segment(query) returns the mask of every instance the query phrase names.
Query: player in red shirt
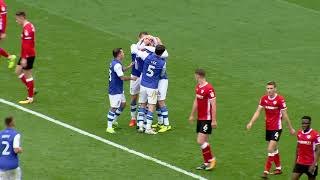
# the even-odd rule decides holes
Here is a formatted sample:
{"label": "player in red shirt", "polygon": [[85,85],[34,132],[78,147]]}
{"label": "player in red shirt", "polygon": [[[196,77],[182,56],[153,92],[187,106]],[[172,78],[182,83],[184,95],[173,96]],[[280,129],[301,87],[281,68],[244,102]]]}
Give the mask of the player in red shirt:
{"label": "player in red shirt", "polygon": [[214,129],[217,127],[216,114],[216,97],[214,89],[211,84],[208,83],[205,78],[205,71],[201,69],[195,70],[195,78],[199,84],[196,87],[196,96],[194,100],[192,110],[189,119],[190,123],[194,123],[194,115],[197,111],[198,122],[197,120],[197,128],[196,130],[198,134],[197,137],[197,142],[200,146],[202,150],[202,154],[204,159],[204,163],[196,169],[200,170],[212,170],[216,165],[216,160],[212,153],[210,145],[208,142],[208,135],[211,134],[213,127]]}
{"label": "player in red shirt", "polygon": [[23,26],[23,30],[21,35],[22,41],[21,51],[21,55],[20,59],[16,68],[16,73],[24,84],[25,84],[28,90],[28,97],[25,99],[27,100],[19,101],[20,104],[29,104],[33,102],[34,90],[34,81],[32,75],[32,70],[35,59],[36,54],[35,49],[35,29],[32,23],[27,20],[26,17],[26,13],[21,11],[16,13],[16,20],[19,25]]}
{"label": "player in red shirt", "polygon": [[[6,37],[6,33],[7,19],[7,7],[6,3],[2,0],[0,0],[0,39],[1,43]],[[11,55],[8,53],[2,48],[0,48],[0,55],[5,57],[10,61],[8,61],[9,63],[8,68],[13,68],[15,64],[16,57],[15,55]]]}
{"label": "player in red shirt", "polygon": [[302,117],[302,129],[298,131],[297,136],[298,141],[297,142],[297,146],[296,163],[293,172],[292,176],[292,180],[299,180],[302,174],[305,173],[308,175],[308,179],[311,180],[315,180],[318,172],[318,167],[317,163],[320,159],[320,137],[318,132],[312,129],[311,128],[311,117],[307,116],[303,116],[305,117]]}
{"label": "player in red shirt", "polygon": [[276,166],[276,170],[272,174],[279,175],[277,174],[282,174],[281,168],[280,157],[278,147],[278,142],[280,138],[282,130],[282,120],[283,118],[286,122],[292,136],[295,132],[292,126],[287,113],[286,109],[287,109],[286,105],[285,100],[282,96],[278,95],[276,89],[276,83],[272,81],[273,82],[268,82],[266,87],[267,95],[264,95],[260,100],[259,106],[250,121],[247,125],[247,130],[250,130],[252,126],[258,118],[262,110],[265,109],[266,117],[266,140],[268,143],[268,157],[265,165],[265,169],[262,177],[266,179],[270,171],[271,167],[273,162],[274,162]]}

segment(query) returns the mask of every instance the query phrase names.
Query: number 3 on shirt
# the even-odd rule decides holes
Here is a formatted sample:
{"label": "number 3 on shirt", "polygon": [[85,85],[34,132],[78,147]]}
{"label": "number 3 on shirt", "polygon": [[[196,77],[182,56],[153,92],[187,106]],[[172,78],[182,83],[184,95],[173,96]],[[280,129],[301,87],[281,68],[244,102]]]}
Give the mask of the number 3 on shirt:
{"label": "number 3 on shirt", "polygon": [[10,155],[10,152],[8,151],[10,144],[9,146],[9,142],[5,141],[2,141],[2,144],[6,146],[5,147],[2,153],[2,155]]}
{"label": "number 3 on shirt", "polygon": [[155,74],[154,73],[155,66],[151,65],[149,65],[147,71],[146,75],[149,77],[151,77]]}

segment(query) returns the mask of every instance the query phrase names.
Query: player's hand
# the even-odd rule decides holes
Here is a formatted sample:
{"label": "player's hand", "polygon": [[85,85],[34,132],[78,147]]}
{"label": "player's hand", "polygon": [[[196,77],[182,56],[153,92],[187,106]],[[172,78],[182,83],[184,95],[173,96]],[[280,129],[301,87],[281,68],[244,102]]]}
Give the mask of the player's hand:
{"label": "player's hand", "polygon": [[212,121],[211,125],[213,129],[216,129],[217,127],[217,121],[215,120],[213,121]]}
{"label": "player's hand", "polygon": [[292,127],[290,130],[290,134],[293,135],[296,133],[294,129]]}
{"label": "player's hand", "polygon": [[21,60],[21,66],[23,67],[27,67],[27,60],[23,58]]}
{"label": "player's hand", "polygon": [[0,38],[1,39],[5,39],[6,37],[6,33],[1,33]]}
{"label": "player's hand", "polygon": [[127,69],[131,68],[134,64],[134,62],[131,62],[127,68]]}
{"label": "player's hand", "polygon": [[247,130],[250,130],[252,126],[252,123],[248,123],[246,127]]}
{"label": "player's hand", "polygon": [[309,168],[308,170],[310,174],[311,173],[313,176],[314,174],[316,169],[316,165],[314,164],[312,164]]}
{"label": "player's hand", "polygon": [[194,116],[192,115],[190,115],[189,120],[190,124],[193,124],[194,120]]}
{"label": "player's hand", "polygon": [[134,76],[130,78],[132,79],[131,80],[135,81],[139,78]]}

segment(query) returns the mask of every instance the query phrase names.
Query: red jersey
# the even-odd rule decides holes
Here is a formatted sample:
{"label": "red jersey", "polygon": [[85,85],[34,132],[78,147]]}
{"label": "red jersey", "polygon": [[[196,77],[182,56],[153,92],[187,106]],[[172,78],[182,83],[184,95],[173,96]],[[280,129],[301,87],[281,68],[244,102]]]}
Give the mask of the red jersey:
{"label": "red jersey", "polygon": [[198,120],[212,120],[212,110],[210,100],[215,99],[216,97],[214,89],[211,84],[207,83],[206,84],[202,86],[199,83],[196,87],[197,106],[198,118]]}
{"label": "red jersey", "polygon": [[272,98],[267,95],[263,96],[260,100],[259,106],[263,107],[265,109],[266,117],[266,129],[269,130],[278,130],[282,129],[282,121],[281,123],[282,117],[281,110],[283,110],[287,108],[286,106],[285,99],[281,96],[277,94]]}
{"label": "red jersey", "polygon": [[315,146],[320,144],[320,137],[317,131],[311,129],[307,132],[302,131],[304,130],[299,130],[297,134],[298,141],[297,142],[297,154],[296,163],[304,165],[311,165],[314,163],[315,159]]}
{"label": "red jersey", "polygon": [[34,57],[36,55],[35,48],[35,29],[32,23],[30,22],[26,22],[23,27],[23,30],[21,35],[22,39],[21,55],[21,59],[22,58]]}
{"label": "red jersey", "polygon": [[0,0],[0,32],[2,33],[6,33],[7,17],[7,7],[6,3],[2,0]]}

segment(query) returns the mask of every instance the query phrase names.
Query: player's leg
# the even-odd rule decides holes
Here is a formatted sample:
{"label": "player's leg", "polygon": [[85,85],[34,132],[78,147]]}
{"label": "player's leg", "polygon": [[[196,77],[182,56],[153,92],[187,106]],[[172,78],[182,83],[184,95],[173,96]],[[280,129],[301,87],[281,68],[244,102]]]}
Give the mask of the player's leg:
{"label": "player's leg", "polygon": [[106,131],[107,133],[111,133],[111,134],[115,133],[113,126],[112,128],[113,122],[114,120],[116,115],[116,111],[120,106],[121,104],[122,94],[117,94],[115,95],[109,95],[110,107],[110,109],[107,116],[108,120],[107,128]]}
{"label": "player's leg", "polygon": [[147,121],[145,133],[148,134],[158,134],[152,129],[153,115],[153,114],[156,108],[157,98],[158,91],[157,89],[153,89],[147,88],[148,102],[148,110],[146,119]]}
{"label": "player's leg", "polygon": [[[276,166],[276,168],[274,172],[271,174],[277,175],[282,174],[282,170],[281,166],[280,155],[279,153],[278,142],[275,148],[273,153],[274,155],[274,162]],[[279,131],[275,131],[273,136],[272,139],[273,140],[277,142],[280,140],[280,135],[281,137],[282,130],[277,130]]]}
{"label": "player's leg", "polygon": [[307,173],[306,173],[308,176],[308,180],[315,180],[318,173],[318,166],[316,166],[316,168],[314,172],[312,173],[309,172],[310,165],[309,167],[308,165],[307,169]]}
{"label": "player's leg", "polygon": [[155,124],[151,126],[154,128],[161,128],[159,127],[163,126],[163,117],[161,113],[161,110],[158,102],[156,106],[156,111],[158,118],[158,122]]}
{"label": "player's leg", "polygon": [[[131,100],[130,105],[131,119],[129,125],[131,127],[135,126],[136,122],[137,114],[136,115],[137,109],[137,107],[138,95],[140,91],[140,78],[139,78],[135,81],[130,80],[130,90]],[[133,77],[133,75],[130,76]]]}
{"label": "player's leg", "polygon": [[198,132],[197,138],[197,142],[201,148],[204,161],[203,165],[202,165],[196,169],[201,170],[212,170],[214,167],[215,169],[216,162],[215,157],[214,157],[212,152],[211,147],[208,140],[208,135],[211,134],[212,129],[211,126],[211,121],[198,121],[197,124],[197,134]]}
{"label": "player's leg", "polygon": [[10,171],[10,180],[21,180],[21,171],[20,167],[19,167],[15,169]]}
{"label": "player's leg", "polygon": [[162,116],[164,125],[160,127],[162,128],[157,132],[165,132],[172,129],[171,128],[169,121],[169,115],[168,110],[165,103],[165,100],[162,100],[162,99],[158,101],[159,106],[161,111]]}
{"label": "player's leg", "polygon": [[146,105],[148,97],[147,93],[146,88],[142,86],[140,89],[139,98],[139,102],[138,115],[137,119],[139,128],[138,131],[138,132],[142,132],[144,131],[143,126],[144,126],[145,112]]}
{"label": "player's leg", "polygon": [[303,173],[292,173],[292,180],[299,180],[302,174]]}
{"label": "player's leg", "polygon": [[115,113],[115,117],[113,123],[113,125],[118,126],[117,120],[118,118],[122,113],[126,105],[126,101],[124,93],[123,93],[121,97],[121,102],[120,107],[116,109]]}
{"label": "player's leg", "polygon": [[21,58],[18,62],[17,66],[16,67],[15,72],[16,74],[25,86],[27,86],[26,77],[24,73],[23,72],[23,68],[21,64]]}
{"label": "player's leg", "polygon": [[14,67],[16,59],[16,56],[15,55],[11,55],[6,51],[2,48],[0,48],[0,56],[2,56],[8,59],[8,68],[10,68],[10,69]]}
{"label": "player's leg", "polygon": [[25,74],[26,80],[26,84],[28,92],[28,98],[27,96],[26,100],[18,102],[21,104],[29,104],[33,102],[34,90],[34,80],[32,74],[33,62],[34,64],[35,57],[30,57],[27,59],[21,59],[21,64],[23,67],[23,74]]}
{"label": "player's leg", "polygon": [[268,147],[267,149],[268,155],[265,166],[264,172],[262,176],[264,178],[265,178],[270,174],[270,170],[272,166],[272,164],[274,161],[274,153],[277,146],[277,141],[271,140],[269,141],[268,142]]}

